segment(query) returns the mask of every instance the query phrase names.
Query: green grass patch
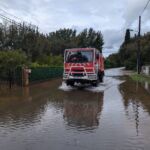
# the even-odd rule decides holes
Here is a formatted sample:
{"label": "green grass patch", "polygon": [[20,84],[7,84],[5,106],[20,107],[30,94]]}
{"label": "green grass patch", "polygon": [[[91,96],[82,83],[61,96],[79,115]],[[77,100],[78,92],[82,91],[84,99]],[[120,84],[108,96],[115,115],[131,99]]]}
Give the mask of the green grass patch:
{"label": "green grass patch", "polygon": [[139,74],[133,73],[135,74],[131,74],[130,77],[133,79],[131,80],[142,82],[146,82],[150,83],[150,76],[142,75],[143,74]]}

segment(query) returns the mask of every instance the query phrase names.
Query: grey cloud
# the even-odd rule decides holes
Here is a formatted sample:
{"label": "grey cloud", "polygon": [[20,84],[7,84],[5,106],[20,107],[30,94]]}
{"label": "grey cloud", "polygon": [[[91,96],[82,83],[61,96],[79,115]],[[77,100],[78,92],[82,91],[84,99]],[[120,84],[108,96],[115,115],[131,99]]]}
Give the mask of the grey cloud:
{"label": "grey cloud", "polygon": [[105,30],[103,33],[105,41],[105,43],[103,51],[105,57],[109,55],[110,53],[114,53],[118,51],[119,48],[123,41],[124,34],[123,30],[118,30],[120,29],[116,30],[113,30],[113,29],[111,30]]}
{"label": "grey cloud", "polygon": [[122,42],[122,36],[124,36],[124,35],[120,29],[120,31],[118,30],[105,30],[104,33],[104,37],[106,42],[105,45],[109,47],[111,46],[115,46],[121,43],[119,42]]}
{"label": "grey cloud", "polygon": [[[0,8],[4,9],[8,12],[24,20],[32,23],[39,26],[40,31],[45,33],[56,30],[60,28],[72,28],[76,29],[80,31],[84,28],[92,27],[96,30],[101,30],[104,36],[105,44],[106,47],[115,47],[111,50],[117,50],[122,42],[123,41],[125,29],[134,21],[135,21],[139,14],[142,10],[146,4],[147,0],[93,0],[0,0]],[[145,32],[150,29],[150,20],[149,22],[150,12],[147,8],[144,14],[143,21],[144,21],[143,26],[143,31]],[[136,28],[138,23],[134,22],[131,27]],[[150,10],[150,6],[149,9]]]}
{"label": "grey cloud", "polygon": [[[135,27],[137,24],[138,23],[134,21],[137,21],[139,15],[141,15],[143,10],[145,6],[148,1],[146,0],[126,0],[126,5],[124,14],[125,24],[125,25],[130,27],[131,26]],[[146,22],[147,22],[148,19],[149,21],[150,13],[150,4],[147,9],[145,11],[143,15],[143,21]]]}

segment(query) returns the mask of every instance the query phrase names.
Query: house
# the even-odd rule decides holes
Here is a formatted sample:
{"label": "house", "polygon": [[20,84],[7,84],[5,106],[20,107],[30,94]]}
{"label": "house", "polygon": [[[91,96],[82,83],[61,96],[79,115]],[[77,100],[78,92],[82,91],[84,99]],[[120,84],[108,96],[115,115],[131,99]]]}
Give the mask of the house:
{"label": "house", "polygon": [[142,66],[142,68],[141,72],[146,75],[150,75],[150,65],[145,65],[147,66]]}

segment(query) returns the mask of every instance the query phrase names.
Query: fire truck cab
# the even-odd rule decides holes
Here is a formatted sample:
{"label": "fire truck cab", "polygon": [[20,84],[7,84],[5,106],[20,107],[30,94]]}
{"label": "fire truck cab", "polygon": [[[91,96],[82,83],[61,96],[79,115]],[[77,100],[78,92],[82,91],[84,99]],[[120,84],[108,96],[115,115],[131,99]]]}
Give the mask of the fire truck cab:
{"label": "fire truck cab", "polygon": [[93,48],[76,48],[72,49],[66,49],[64,55],[64,68],[63,79],[66,83],[67,85],[74,86],[74,82],[83,84],[88,83],[92,84],[94,87],[95,85],[96,87],[99,82],[103,82],[104,72],[104,59],[102,55],[97,49]]}

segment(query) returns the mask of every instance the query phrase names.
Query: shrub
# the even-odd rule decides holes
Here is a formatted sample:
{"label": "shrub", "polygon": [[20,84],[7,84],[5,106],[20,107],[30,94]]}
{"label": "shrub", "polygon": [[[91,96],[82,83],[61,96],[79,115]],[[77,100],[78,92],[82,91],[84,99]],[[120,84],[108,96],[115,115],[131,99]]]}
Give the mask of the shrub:
{"label": "shrub", "polygon": [[23,66],[23,65],[27,64],[27,59],[26,55],[22,52],[18,50],[6,50],[4,51],[0,51],[0,76],[6,77],[9,74],[19,67]]}

